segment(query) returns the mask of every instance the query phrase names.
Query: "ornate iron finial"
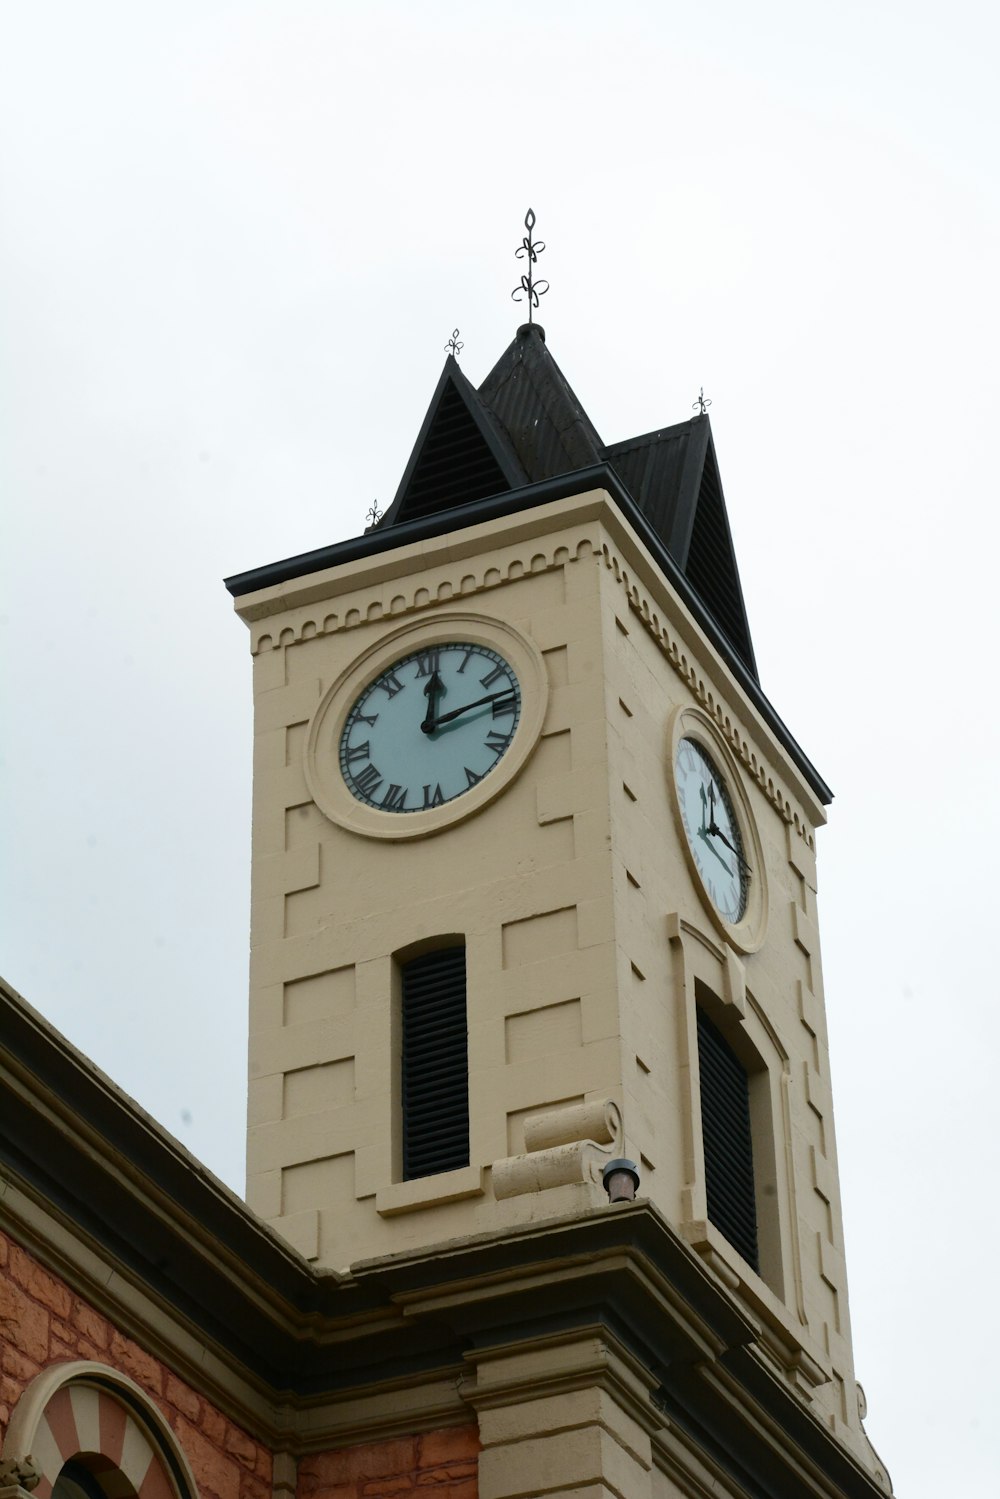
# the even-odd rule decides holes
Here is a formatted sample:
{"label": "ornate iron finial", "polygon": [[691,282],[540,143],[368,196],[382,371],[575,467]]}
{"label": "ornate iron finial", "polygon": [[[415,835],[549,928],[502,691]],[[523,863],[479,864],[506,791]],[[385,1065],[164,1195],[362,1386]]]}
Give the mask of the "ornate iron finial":
{"label": "ornate iron finial", "polygon": [[376,499],[372,504],[366,514],[366,519],[369,523],[367,529],[371,529],[379,523],[383,517],[383,513],[379,508]]}
{"label": "ornate iron finial", "polygon": [[528,232],[523,238],[521,244],[515,252],[515,257],[519,259],[526,256],[528,264],[527,273],[522,275],[519,284],[511,294],[513,300],[520,302],[525,294],[528,302],[529,324],[533,321],[532,315],[533,309],[538,307],[540,298],[549,288],[548,280],[534,280],[532,269],[539,253],[545,251],[545,242],[532,240],[532,233],[536,220],[534,212],[530,207],[523,223]]}
{"label": "ornate iron finial", "polygon": [[445,352],[447,352],[457,359],[461,351],[464,346],[464,342],[459,341],[458,335],[460,330],[456,327],[453,331],[451,336],[445,346]]}
{"label": "ornate iron finial", "polygon": [[704,396],[703,388],[701,386],[698,399],[692,405],[692,409],[697,411],[699,415],[706,414],[707,409],[712,403],[711,399],[706,399]]}

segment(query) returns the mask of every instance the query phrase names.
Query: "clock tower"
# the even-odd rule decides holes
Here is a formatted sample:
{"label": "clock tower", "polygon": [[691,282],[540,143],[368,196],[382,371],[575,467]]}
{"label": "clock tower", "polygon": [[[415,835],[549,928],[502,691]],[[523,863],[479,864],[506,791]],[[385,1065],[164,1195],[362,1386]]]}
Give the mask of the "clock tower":
{"label": "clock tower", "polygon": [[315,1266],[349,1279],[371,1263],[399,1269],[401,1305],[428,1330],[446,1323],[464,1339],[462,1398],[479,1421],[479,1494],[780,1495],[888,1493],[888,1477],[864,1434],[853,1367],[817,925],[815,835],[831,793],[760,688],[707,413],[611,446],[601,440],[548,349],[542,328],[526,324],[477,390],[449,356],[391,508],[365,535],[227,580],[252,639],[255,713],[248,1203]]}

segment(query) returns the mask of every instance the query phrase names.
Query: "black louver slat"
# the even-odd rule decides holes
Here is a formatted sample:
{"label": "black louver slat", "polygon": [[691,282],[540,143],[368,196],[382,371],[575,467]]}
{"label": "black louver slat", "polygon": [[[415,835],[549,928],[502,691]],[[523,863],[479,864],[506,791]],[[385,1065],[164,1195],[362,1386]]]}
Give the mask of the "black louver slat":
{"label": "black louver slat", "polygon": [[748,1081],[746,1070],[721,1034],[699,1009],[697,1016],[702,1123],[709,1219],[755,1270],[759,1270]]}
{"label": "black louver slat", "polygon": [[732,544],[719,484],[713,468],[706,465],[699,492],[685,569],[685,574],[726,634],[743,661],[751,671],[755,670],[738,577],[734,566]]}
{"label": "black louver slat", "polygon": [[408,1180],[455,1169],[469,1164],[468,1084],[465,947],[460,945],[427,953],[402,966],[402,1088],[403,1176]]}
{"label": "black louver slat", "polygon": [[507,491],[510,486],[502,470],[456,388],[452,385],[444,391],[403,498],[403,509],[407,519],[435,513],[459,505]]}

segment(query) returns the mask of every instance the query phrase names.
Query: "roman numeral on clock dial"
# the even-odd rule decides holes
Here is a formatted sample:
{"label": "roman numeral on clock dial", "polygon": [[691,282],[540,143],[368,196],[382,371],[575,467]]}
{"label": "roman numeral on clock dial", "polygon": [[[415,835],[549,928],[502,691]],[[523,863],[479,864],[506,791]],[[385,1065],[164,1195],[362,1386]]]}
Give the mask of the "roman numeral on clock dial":
{"label": "roman numeral on clock dial", "polygon": [[364,796],[369,796],[375,787],[381,784],[383,777],[373,764],[369,763],[362,771],[353,777],[355,784]]}
{"label": "roman numeral on clock dial", "polygon": [[515,670],[495,648],[470,641],[434,641],[401,655],[382,668],[357,695],[345,717],[339,739],[339,761],[343,783],[352,796],[379,813],[418,816],[460,798],[491,776],[514,742],[522,712],[521,691]]}

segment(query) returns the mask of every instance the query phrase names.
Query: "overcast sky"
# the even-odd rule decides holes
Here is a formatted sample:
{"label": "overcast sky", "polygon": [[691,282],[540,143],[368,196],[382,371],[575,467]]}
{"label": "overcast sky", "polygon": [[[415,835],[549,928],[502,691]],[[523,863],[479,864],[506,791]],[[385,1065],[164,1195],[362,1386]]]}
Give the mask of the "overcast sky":
{"label": "overcast sky", "polygon": [[535,207],[551,289],[539,312],[555,354],[606,442],[685,419],[705,386],[764,690],[837,794],[820,848],[820,907],[857,1371],[869,1398],[868,1430],[904,1499],[998,1492],[995,1347],[1000,1333],[993,1259],[998,1240],[996,892],[1000,841],[996,441],[999,243],[997,6],[971,3],[559,3],[509,4],[181,0],[7,0],[0,11],[2,401],[3,973],[32,1002],[226,1181],[243,1188],[251,706],[248,641],[221,577],[359,533],[371,502],[390,502],[457,324],[465,372],[479,384],[522,320],[510,297],[525,209]]}

